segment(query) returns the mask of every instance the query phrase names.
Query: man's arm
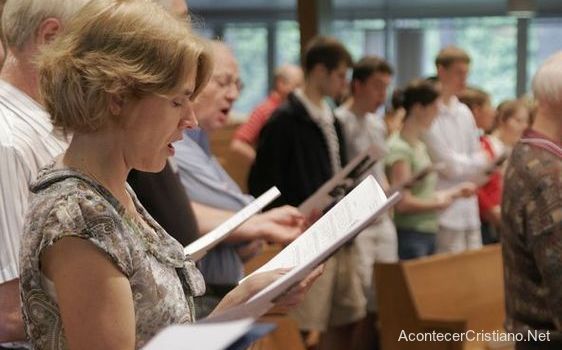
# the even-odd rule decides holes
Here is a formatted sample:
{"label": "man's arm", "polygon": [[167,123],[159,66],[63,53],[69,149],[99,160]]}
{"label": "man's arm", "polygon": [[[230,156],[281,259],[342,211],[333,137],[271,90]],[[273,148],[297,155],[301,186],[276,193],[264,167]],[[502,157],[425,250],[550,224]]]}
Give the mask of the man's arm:
{"label": "man's arm", "polygon": [[[295,239],[302,231],[304,223],[304,219],[295,207],[285,206],[284,207],[273,209],[264,213],[256,215],[252,217],[239,227],[225,240],[229,242],[245,242],[257,239],[263,239],[270,242],[287,244]],[[234,212],[211,207],[197,202],[192,202],[193,207],[200,229],[200,234],[203,235],[214,229],[235,214]]]}
{"label": "man's arm", "polygon": [[24,214],[28,204],[28,181],[30,173],[25,164],[12,147],[0,147],[0,162],[2,169],[2,176],[0,176],[0,223],[0,342],[25,341],[24,327],[22,320],[18,272],[19,246],[23,229]]}

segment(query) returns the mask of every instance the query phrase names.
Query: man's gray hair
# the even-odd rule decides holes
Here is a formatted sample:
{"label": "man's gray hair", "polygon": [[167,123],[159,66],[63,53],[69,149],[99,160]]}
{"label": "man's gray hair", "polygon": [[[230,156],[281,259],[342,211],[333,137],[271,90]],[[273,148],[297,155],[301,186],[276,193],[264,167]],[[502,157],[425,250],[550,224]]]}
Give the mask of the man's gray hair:
{"label": "man's gray hair", "polygon": [[532,86],[533,93],[536,99],[554,107],[562,107],[562,51],[560,51],[549,57],[538,69],[533,79]]}
{"label": "man's gray hair", "polygon": [[27,41],[33,37],[37,31],[41,23],[48,18],[57,18],[63,23],[77,13],[89,0],[8,0],[5,5],[1,20],[3,32],[6,39],[7,46],[11,48],[20,49],[24,46]]}

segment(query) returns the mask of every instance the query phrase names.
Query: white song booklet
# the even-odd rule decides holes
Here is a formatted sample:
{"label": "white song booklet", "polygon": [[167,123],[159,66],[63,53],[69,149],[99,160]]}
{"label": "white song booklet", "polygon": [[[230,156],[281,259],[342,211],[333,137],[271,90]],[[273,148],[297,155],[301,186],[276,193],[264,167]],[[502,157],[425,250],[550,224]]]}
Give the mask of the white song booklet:
{"label": "white song booklet", "polygon": [[262,210],[266,206],[274,200],[280,195],[280,191],[275,187],[271,188],[216,228],[190,244],[184,248],[184,253],[191,256],[194,261],[198,261],[206,255],[208,251],[212,249],[226,238],[238,227],[251,217]]}
{"label": "white song booklet", "polygon": [[292,268],[290,271],[252,297],[243,304],[210,318],[214,321],[221,320],[230,320],[251,317],[257,318],[267,312],[273,306],[274,300],[305,278],[311,271],[337,251],[341,247],[348,242],[389,209],[400,199],[400,193],[395,193],[387,198],[383,190],[371,174],[342,199],[300,236],[267,263],[250,275],[280,268]]}

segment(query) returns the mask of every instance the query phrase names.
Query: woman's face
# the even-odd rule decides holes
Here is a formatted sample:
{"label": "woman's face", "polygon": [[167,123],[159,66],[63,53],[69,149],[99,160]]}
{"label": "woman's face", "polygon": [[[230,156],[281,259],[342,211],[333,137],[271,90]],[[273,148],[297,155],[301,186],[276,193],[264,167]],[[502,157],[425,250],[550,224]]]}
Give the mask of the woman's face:
{"label": "woman's face", "polygon": [[528,110],[524,107],[520,107],[512,116],[502,123],[501,127],[503,130],[504,134],[511,144],[513,144],[519,140],[523,132],[529,125],[529,114]]}
{"label": "woman's face", "polygon": [[125,162],[128,167],[147,172],[158,172],[162,170],[168,157],[173,156],[175,151],[172,143],[182,139],[184,129],[196,127],[197,121],[192,106],[191,98],[195,87],[195,71],[186,80],[181,90],[169,96],[150,95],[139,99],[132,99],[124,102],[122,108],[120,117],[123,117],[123,146]]}

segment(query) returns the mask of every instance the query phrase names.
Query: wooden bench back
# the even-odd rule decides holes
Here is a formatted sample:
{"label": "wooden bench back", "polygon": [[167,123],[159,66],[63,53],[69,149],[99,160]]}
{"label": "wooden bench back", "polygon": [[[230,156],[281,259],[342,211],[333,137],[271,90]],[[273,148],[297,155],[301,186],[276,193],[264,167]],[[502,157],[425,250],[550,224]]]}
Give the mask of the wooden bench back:
{"label": "wooden bench back", "polygon": [[401,331],[412,332],[423,332],[435,329],[445,331],[483,330],[490,331],[502,329],[505,316],[503,274],[500,245],[492,245],[478,250],[465,252],[458,254],[445,254],[393,264],[375,264],[375,280],[377,300],[379,307],[379,316],[382,345],[383,350],[402,349],[456,349],[460,344],[432,343],[397,343]]}
{"label": "wooden bench back", "polygon": [[238,123],[233,123],[213,132],[210,136],[211,147],[213,154],[219,162],[236,183],[238,184],[244,193],[247,193],[247,179],[251,164],[243,158],[230,150],[230,144],[236,129],[241,125]]}

